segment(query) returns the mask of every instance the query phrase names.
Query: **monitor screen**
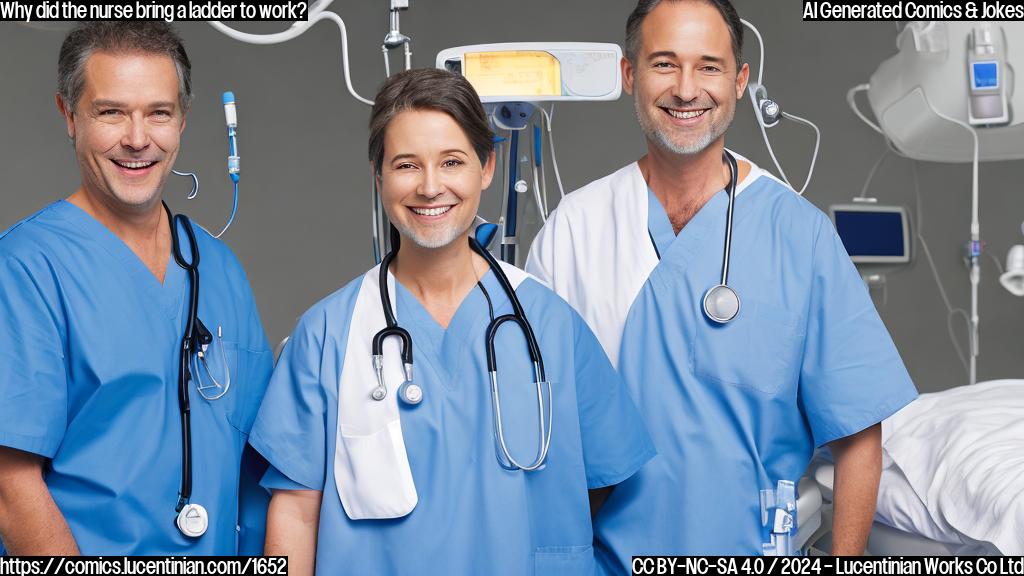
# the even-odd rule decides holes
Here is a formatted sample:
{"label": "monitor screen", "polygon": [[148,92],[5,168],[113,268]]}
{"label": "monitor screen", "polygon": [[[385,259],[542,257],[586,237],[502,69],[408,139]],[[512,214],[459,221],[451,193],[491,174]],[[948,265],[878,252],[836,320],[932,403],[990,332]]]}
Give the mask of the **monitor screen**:
{"label": "monitor screen", "polygon": [[885,210],[860,210],[835,208],[833,212],[835,226],[848,253],[855,262],[909,262],[909,256],[907,244],[908,238],[905,228],[905,214],[901,209]]}
{"label": "monitor screen", "polygon": [[481,97],[494,96],[562,96],[562,85],[560,63],[552,54],[544,51],[525,51],[467,52],[463,57],[463,73]]}
{"label": "monitor screen", "polygon": [[972,76],[974,89],[993,89],[998,88],[998,63],[994,61],[985,61],[983,62],[976,62],[972,63]]}

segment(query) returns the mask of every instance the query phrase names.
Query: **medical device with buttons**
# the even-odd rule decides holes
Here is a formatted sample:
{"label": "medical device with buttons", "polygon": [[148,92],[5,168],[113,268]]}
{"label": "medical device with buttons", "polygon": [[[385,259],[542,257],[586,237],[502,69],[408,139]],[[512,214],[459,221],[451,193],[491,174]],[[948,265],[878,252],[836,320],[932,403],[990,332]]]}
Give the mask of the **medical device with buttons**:
{"label": "medical device with buttons", "polygon": [[983,22],[976,26],[969,37],[969,47],[967,54],[969,77],[968,120],[971,125],[990,125],[1007,123],[1010,119],[1004,77],[1006,66],[1005,42],[1002,29]]}
{"label": "medical device with buttons", "polygon": [[904,264],[910,262],[910,236],[907,213],[903,207],[856,204],[834,205],[829,208],[829,212],[838,233],[852,261],[858,264]]}

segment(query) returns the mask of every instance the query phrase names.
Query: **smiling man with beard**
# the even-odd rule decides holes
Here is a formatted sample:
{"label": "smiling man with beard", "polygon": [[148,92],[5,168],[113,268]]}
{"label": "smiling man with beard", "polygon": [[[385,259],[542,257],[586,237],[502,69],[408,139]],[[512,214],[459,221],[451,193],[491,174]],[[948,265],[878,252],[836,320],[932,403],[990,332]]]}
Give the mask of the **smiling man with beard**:
{"label": "smiling man with beard", "polygon": [[748,66],[741,61],[742,23],[729,0],[641,0],[628,20],[623,75],[624,88],[633,95],[638,122],[647,140],[647,154],[640,160],[567,196],[552,214],[532,246],[527,268],[577,309],[597,335],[643,412],[659,453],[640,472],[615,489],[596,518],[596,554],[606,573],[629,573],[630,555],[761,554],[772,534],[761,522],[760,492],[801,477],[816,446],[830,446],[837,462],[834,553],[861,554],[873,515],[881,462],[879,422],[917,396],[893,343],[828,218],[772,175],[724,147],[725,135],[747,86]]}
{"label": "smiling man with beard", "polygon": [[[190,221],[172,217],[160,196],[176,159],[192,94],[190,62],[179,37],[168,24],[147,22],[94,22],[81,24],[66,37],[59,56],[57,105],[73,144],[82,180],[79,189],[0,235],[0,536],[8,553],[20,555],[76,554],[229,555],[260,552],[266,498],[239,502],[243,483],[243,447],[270,374],[272,360],[252,294],[241,265],[227,247]],[[178,252],[197,266],[203,283],[197,299],[198,317],[210,330],[185,353],[182,344],[197,276],[190,275],[171,255]],[[240,511],[253,512],[252,524]]]}

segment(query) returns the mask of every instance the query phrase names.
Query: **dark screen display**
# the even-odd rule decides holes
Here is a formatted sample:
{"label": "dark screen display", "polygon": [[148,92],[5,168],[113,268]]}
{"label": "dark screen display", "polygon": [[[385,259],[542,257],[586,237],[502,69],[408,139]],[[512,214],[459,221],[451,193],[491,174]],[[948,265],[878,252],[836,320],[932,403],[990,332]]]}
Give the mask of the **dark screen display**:
{"label": "dark screen display", "polygon": [[837,230],[850,257],[863,256],[879,256],[898,257],[906,255],[906,248],[904,242],[902,214],[894,212],[867,212],[837,211],[834,216]]}

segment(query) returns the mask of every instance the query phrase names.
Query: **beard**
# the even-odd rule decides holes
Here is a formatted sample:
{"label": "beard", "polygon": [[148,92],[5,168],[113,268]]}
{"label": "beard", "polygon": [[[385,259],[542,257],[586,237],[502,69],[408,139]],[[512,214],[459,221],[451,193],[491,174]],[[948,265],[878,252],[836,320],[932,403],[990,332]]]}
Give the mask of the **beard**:
{"label": "beard", "polygon": [[472,219],[468,224],[454,223],[448,224],[443,227],[433,229],[427,232],[417,230],[407,226],[400,222],[392,222],[393,224],[403,237],[408,239],[421,248],[432,249],[442,248],[448,245],[467,234],[472,226],[473,222]]}
{"label": "beard", "polygon": [[633,99],[637,120],[646,138],[655,143],[663,149],[678,155],[692,155],[703,151],[727,131],[733,119],[735,109],[726,116],[712,121],[705,132],[687,142],[680,142],[672,139],[671,129],[660,125],[648,113],[644,107],[642,98],[638,97]]}

